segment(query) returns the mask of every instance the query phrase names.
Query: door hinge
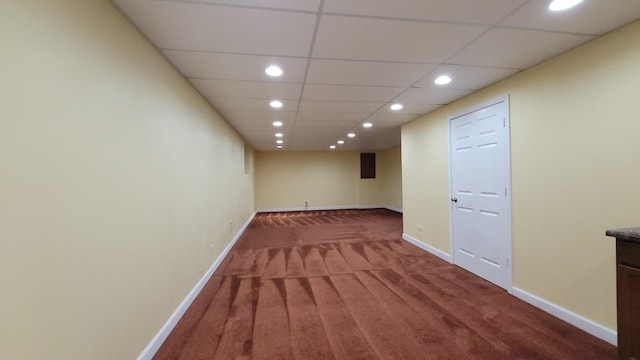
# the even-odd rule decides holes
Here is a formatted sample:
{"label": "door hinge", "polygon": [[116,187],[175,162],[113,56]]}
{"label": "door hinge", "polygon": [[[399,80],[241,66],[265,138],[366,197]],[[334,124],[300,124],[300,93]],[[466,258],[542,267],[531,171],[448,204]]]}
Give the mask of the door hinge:
{"label": "door hinge", "polygon": [[505,198],[507,195],[507,189],[505,186],[504,191]]}
{"label": "door hinge", "polygon": [[507,257],[506,256],[505,261],[506,266],[509,266],[509,257]]}
{"label": "door hinge", "polygon": [[503,118],[503,127],[506,127],[506,118]]}

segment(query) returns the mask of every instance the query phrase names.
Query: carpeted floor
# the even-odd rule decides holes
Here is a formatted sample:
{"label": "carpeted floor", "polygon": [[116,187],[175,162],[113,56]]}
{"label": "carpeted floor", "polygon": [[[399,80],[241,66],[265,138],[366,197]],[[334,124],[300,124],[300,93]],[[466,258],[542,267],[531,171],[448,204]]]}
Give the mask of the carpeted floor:
{"label": "carpeted floor", "polygon": [[521,301],[501,289],[402,240],[402,214],[380,209],[258,214],[153,359],[429,359],[616,359],[615,347]]}

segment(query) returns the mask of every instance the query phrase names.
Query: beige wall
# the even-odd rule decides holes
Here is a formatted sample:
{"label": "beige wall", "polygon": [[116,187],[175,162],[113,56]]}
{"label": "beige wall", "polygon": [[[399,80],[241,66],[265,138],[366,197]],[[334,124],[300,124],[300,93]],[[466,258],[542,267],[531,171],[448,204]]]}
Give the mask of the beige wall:
{"label": "beige wall", "polygon": [[387,206],[402,208],[401,187],[400,149],[396,148],[376,153],[376,179],[360,179],[360,158],[358,152],[257,152],[256,157],[256,208],[261,209],[275,209],[304,208],[306,200],[309,207],[368,206]]}
{"label": "beige wall", "polygon": [[[510,95],[512,178],[513,246],[513,285],[612,329],[616,327],[614,240],[604,236],[605,229],[638,225],[640,190],[638,186],[640,143],[637,138],[640,133],[638,98],[640,91],[640,21],[626,27],[425,116],[404,126],[402,132],[404,232],[443,251],[449,252],[449,225],[447,131],[447,117],[483,102],[506,94]],[[424,232],[417,232],[417,225],[424,225]]]}
{"label": "beige wall", "polygon": [[349,152],[256,152],[256,208],[260,209],[279,208],[296,208],[305,207],[305,200],[309,207],[335,206],[357,204],[358,200],[358,181],[359,177],[358,168],[353,165],[358,161],[358,154]]}
{"label": "beige wall", "polygon": [[381,183],[381,198],[380,203],[395,209],[402,209],[402,174],[401,151],[401,147],[394,148],[385,151],[377,153],[377,160],[379,168],[383,170],[378,173]]}
{"label": "beige wall", "polygon": [[233,220],[236,231],[253,211],[253,171],[244,172],[244,142],[126,20],[106,1],[68,0],[6,0],[0,4],[0,181],[0,359],[135,359],[234,236],[227,231],[227,221]]}

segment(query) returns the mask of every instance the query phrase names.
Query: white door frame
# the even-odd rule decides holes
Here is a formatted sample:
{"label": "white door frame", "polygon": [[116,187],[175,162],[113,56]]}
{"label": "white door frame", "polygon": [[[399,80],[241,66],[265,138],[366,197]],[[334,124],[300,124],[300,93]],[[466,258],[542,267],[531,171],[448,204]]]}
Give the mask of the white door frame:
{"label": "white door frame", "polygon": [[506,113],[505,126],[506,130],[507,166],[508,180],[506,185],[507,189],[507,208],[506,217],[507,215],[508,247],[507,252],[509,256],[507,290],[511,295],[513,292],[513,277],[512,228],[512,206],[511,165],[510,124],[510,107],[509,94],[508,94],[489,100],[457,113],[450,115],[447,119],[447,132],[449,179],[449,190],[447,196],[447,202],[450,208],[449,215],[450,230],[449,234],[450,240],[450,262],[455,265],[455,250],[453,232],[453,218],[454,206],[450,200],[453,191],[452,180],[451,128],[451,121],[456,118],[499,103],[504,102],[506,106]]}

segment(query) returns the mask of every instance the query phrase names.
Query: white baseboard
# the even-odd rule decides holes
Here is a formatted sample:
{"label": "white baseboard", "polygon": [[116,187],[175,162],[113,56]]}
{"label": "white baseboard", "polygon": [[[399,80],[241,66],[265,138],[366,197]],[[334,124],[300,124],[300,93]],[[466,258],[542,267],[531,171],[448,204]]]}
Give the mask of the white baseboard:
{"label": "white baseboard", "polygon": [[572,312],[537,296],[516,287],[512,287],[512,294],[516,297],[557,317],[562,320],[571,324],[617,347],[617,332],[593,321]]}
{"label": "white baseboard", "polygon": [[436,248],[422,242],[403,232],[402,238],[407,241],[420,248],[452,264],[452,257],[448,254]]}
{"label": "white baseboard", "polygon": [[151,360],[174,328],[178,322],[209,280],[215,271],[246,229],[257,213],[253,213],[239,230],[230,242],[216,259],[204,275],[172,314],[160,330],[137,358],[137,360]]}
{"label": "white baseboard", "polygon": [[308,206],[310,207],[302,207],[280,208],[270,208],[258,209],[256,213],[275,212],[284,212],[305,211],[309,211],[332,210],[336,210],[355,209],[358,207],[354,206],[328,206],[314,207]]}
{"label": "white baseboard", "polygon": [[[516,287],[512,287],[510,293],[514,296],[570,324],[617,347],[617,332],[593,321],[579,315],[559,306],[537,296]],[[439,257],[447,262],[452,263],[452,259],[450,255],[442,251],[420,241],[407,234],[403,234],[403,239],[434,255]]]}
{"label": "white baseboard", "polygon": [[400,208],[397,208],[388,206],[380,205],[338,205],[336,206],[303,207],[281,208],[266,208],[257,210],[257,213],[272,212],[282,212],[305,211],[311,211],[334,210],[362,209],[369,209],[384,208],[393,211],[401,213],[404,211]]}

